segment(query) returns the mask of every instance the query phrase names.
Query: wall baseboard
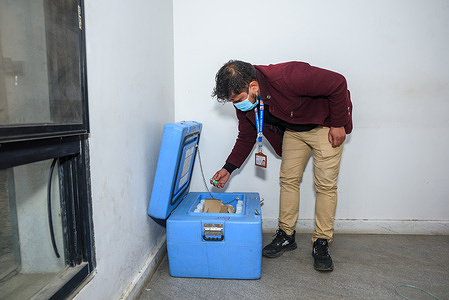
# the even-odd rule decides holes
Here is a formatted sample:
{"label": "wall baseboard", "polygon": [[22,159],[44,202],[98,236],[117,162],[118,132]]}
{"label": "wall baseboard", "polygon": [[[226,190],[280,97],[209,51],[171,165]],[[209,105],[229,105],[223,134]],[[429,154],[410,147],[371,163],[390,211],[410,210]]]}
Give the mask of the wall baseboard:
{"label": "wall baseboard", "polygon": [[157,269],[161,261],[164,257],[166,253],[166,234],[155,248],[142,267],[134,279],[129,285],[125,291],[120,298],[120,300],[131,299],[137,299],[140,294],[142,290],[153,275]]}
{"label": "wall baseboard", "polygon": [[[449,235],[449,221],[404,220],[343,220],[335,220],[335,234],[341,233],[350,234],[403,234],[426,235]],[[301,233],[312,233],[314,229],[314,220],[310,219],[305,220],[297,220],[296,232]],[[277,218],[270,218],[266,219],[263,219],[262,227],[264,232],[275,232],[278,228],[278,222]]]}

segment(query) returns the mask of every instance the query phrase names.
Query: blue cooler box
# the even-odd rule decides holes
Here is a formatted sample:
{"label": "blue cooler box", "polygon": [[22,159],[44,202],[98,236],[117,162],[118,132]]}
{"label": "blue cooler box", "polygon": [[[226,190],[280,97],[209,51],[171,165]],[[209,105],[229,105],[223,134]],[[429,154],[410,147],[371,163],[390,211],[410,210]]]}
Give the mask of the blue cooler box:
{"label": "blue cooler box", "polygon": [[[257,279],[261,277],[262,243],[262,236],[260,198],[258,193],[210,193],[189,192],[189,188],[199,140],[202,124],[190,120],[189,122],[169,123],[165,125],[162,140],[151,198],[148,210],[150,216],[160,219],[167,219],[167,247],[170,276],[180,277],[225,278],[234,279]],[[220,199],[224,205],[232,205],[233,213],[215,213],[201,212],[205,199]]]}

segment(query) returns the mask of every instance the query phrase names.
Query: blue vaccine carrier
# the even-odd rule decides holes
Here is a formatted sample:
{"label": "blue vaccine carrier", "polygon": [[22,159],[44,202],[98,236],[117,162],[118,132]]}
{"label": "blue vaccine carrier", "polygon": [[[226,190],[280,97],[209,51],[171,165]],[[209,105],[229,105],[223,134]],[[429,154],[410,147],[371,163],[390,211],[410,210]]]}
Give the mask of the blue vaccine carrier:
{"label": "blue vaccine carrier", "polygon": [[[261,277],[262,243],[262,234],[260,200],[259,194],[246,192],[236,193],[213,193],[189,192],[189,188],[200,136],[202,124],[194,121],[170,123],[165,124],[155,177],[148,212],[150,216],[159,219],[166,219],[167,243],[167,250],[170,276],[178,277],[221,278],[234,279],[257,279]],[[234,213],[214,213],[202,212],[201,207],[207,198],[221,199],[223,204],[233,205]]]}

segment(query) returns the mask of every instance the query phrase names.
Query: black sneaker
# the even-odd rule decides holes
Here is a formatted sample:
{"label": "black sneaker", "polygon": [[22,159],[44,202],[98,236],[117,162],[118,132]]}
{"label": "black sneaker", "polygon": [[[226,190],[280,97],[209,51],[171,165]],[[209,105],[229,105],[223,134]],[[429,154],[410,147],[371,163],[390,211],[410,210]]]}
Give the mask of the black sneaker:
{"label": "black sneaker", "polygon": [[315,270],[322,271],[332,271],[334,266],[333,265],[332,259],[328,251],[329,249],[327,240],[319,238],[313,244],[313,250],[312,255],[314,258],[314,266]]}
{"label": "black sneaker", "polygon": [[271,243],[264,247],[262,252],[263,256],[270,257],[268,258],[273,258],[281,256],[285,251],[289,251],[293,250],[297,248],[297,243],[296,245],[294,234],[295,236],[295,230],[292,235],[288,235],[281,229],[277,229],[276,236]]}

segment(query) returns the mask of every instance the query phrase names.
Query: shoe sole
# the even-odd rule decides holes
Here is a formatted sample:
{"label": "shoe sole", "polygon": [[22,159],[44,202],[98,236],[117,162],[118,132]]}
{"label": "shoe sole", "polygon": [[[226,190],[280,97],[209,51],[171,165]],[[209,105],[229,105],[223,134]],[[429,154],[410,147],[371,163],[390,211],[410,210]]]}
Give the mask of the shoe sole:
{"label": "shoe sole", "polygon": [[279,257],[286,251],[291,251],[296,249],[297,247],[296,241],[294,244],[289,245],[289,246],[284,248],[279,252],[271,254],[267,253],[263,253],[262,252],[263,256],[270,258],[275,258]]}
{"label": "shoe sole", "polygon": [[333,271],[334,267],[333,264],[331,267],[327,268],[321,268],[317,266],[314,263],[314,269],[321,272],[328,272]]}

